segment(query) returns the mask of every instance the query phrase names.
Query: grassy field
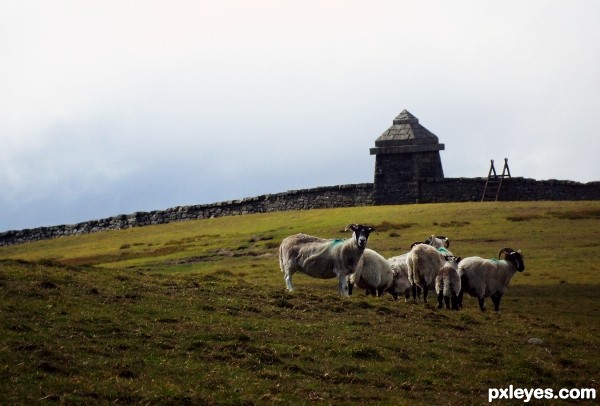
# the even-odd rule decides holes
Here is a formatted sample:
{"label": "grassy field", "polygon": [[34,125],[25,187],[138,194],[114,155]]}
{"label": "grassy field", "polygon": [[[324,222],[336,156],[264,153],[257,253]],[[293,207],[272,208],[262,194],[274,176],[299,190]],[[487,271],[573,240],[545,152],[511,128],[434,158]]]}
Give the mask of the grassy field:
{"label": "grassy field", "polygon": [[[488,388],[600,388],[600,308],[600,265],[594,251],[600,244],[600,202],[514,202],[391,206],[262,214],[184,222],[78,236],[0,248],[0,404],[268,404],[487,404]],[[285,236],[300,232],[331,238],[346,237],[344,226],[352,222],[373,224],[378,231],[370,236],[369,246],[387,256],[405,253],[413,242],[434,233],[449,236],[454,255],[493,257],[504,246],[524,251],[526,271],[515,276],[501,303],[502,313],[480,312],[475,298],[466,297],[463,311],[436,310],[434,304],[394,302],[389,295],[377,299],[357,294],[347,299],[338,297],[336,280],[317,280],[298,274],[294,277],[296,292],[287,293],[277,258],[277,246]],[[543,344],[528,344],[530,338],[543,339]]]}

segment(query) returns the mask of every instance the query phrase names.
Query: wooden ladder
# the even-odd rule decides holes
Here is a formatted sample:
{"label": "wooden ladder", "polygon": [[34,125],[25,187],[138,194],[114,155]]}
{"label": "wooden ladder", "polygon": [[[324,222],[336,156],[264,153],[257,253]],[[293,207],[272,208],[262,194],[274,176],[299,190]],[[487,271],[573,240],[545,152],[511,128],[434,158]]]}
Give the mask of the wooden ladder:
{"label": "wooden ladder", "polygon": [[504,165],[502,173],[499,177],[497,174],[494,165],[494,160],[491,160],[491,164],[481,201],[497,201],[498,199],[503,180],[506,177],[511,177],[510,172],[508,165],[508,160],[506,157],[504,160]]}

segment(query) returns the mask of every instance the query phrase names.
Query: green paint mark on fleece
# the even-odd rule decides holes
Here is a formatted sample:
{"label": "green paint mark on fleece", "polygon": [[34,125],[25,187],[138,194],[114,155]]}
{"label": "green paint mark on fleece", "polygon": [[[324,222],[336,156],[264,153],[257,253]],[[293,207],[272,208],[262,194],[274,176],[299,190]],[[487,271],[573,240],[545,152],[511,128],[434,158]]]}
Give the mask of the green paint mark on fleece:
{"label": "green paint mark on fleece", "polygon": [[441,247],[437,249],[438,251],[439,252],[445,255],[451,255],[449,251],[445,248]]}

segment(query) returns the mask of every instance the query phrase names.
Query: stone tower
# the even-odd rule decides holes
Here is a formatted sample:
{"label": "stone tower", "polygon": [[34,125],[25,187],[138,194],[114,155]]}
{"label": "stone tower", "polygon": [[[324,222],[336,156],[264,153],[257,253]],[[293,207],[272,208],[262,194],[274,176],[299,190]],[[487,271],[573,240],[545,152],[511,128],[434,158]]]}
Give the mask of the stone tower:
{"label": "stone tower", "polygon": [[386,130],[375,142],[375,148],[370,148],[370,155],[376,155],[374,186],[374,204],[414,203],[418,201],[419,191],[419,179],[428,178],[443,178],[444,176],[439,151],[445,149],[444,144],[440,144],[437,136],[432,133],[420,124],[418,119],[405,109],[393,121],[393,125]]}

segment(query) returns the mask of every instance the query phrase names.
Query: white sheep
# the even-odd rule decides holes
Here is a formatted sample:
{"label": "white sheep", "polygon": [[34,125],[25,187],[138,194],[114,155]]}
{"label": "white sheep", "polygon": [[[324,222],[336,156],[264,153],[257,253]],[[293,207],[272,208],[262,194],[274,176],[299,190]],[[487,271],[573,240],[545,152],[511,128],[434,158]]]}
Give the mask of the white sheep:
{"label": "white sheep", "polygon": [[392,286],[397,296],[401,294],[405,296],[405,300],[409,299],[411,291],[411,284],[408,278],[408,262],[407,264],[408,253],[406,253],[401,255],[389,258],[387,260],[394,274],[394,278]]}
{"label": "white sheep", "polygon": [[350,224],[345,228],[353,231],[352,237],[345,240],[335,239],[324,239],[303,234],[298,234],[287,237],[282,241],[279,250],[280,267],[283,273],[288,291],[293,291],[292,277],[294,273],[300,272],[316,278],[327,279],[337,277],[339,282],[338,291],[341,296],[348,296],[347,275],[354,273],[361,257],[366,247],[369,235],[374,230],[370,226]]}
{"label": "white sheep", "polygon": [[373,250],[367,248],[360,259],[356,271],[348,276],[349,290],[349,294],[352,294],[353,286],[355,285],[362,289],[366,290],[368,294],[375,296],[382,296],[388,289],[397,300],[397,295],[392,288],[394,280],[394,274],[387,260],[378,253]]}
{"label": "white sheep", "polygon": [[438,296],[438,309],[441,309],[445,303],[447,309],[459,310],[458,296],[461,290],[461,281],[457,271],[459,262],[461,261],[461,257],[446,257],[447,261],[443,267],[439,269],[435,279],[435,289]]}
{"label": "white sheep", "polygon": [[429,289],[433,289],[435,278],[439,269],[445,265],[447,258],[453,256],[451,252],[442,247],[437,249],[430,245],[420,243],[413,246],[407,257],[408,271],[408,278],[412,288],[413,300],[416,300],[417,294],[417,288],[421,289],[423,293],[423,299],[426,304]]}
{"label": "white sheep", "polygon": [[521,251],[515,251],[510,248],[504,248],[499,251],[498,259],[485,259],[478,257],[472,257],[464,258],[460,263],[458,269],[458,273],[461,278],[461,291],[458,298],[459,304],[461,308],[464,291],[472,296],[477,297],[481,311],[485,311],[484,298],[490,296],[495,306],[495,311],[499,311],[499,307],[501,298],[508,286],[511,278],[518,272],[522,272],[525,268],[523,258]]}

